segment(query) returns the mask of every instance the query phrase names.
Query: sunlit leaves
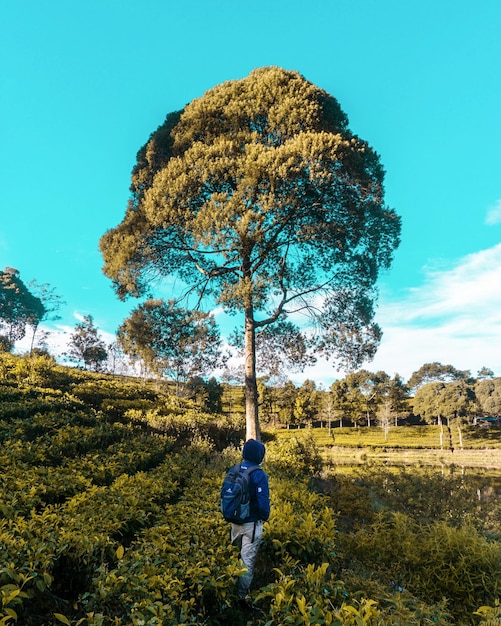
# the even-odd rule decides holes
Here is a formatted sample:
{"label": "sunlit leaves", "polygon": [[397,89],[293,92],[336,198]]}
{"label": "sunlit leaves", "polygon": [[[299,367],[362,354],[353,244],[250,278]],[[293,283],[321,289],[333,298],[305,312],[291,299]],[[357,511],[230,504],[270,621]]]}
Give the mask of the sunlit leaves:
{"label": "sunlit leaves", "polygon": [[70,337],[68,355],[70,359],[78,363],[84,362],[86,366],[90,366],[93,370],[99,370],[102,364],[107,358],[107,352],[105,344],[98,334],[98,330],[94,324],[92,315],[86,315],[81,322],[77,323],[73,332]]}
{"label": "sunlit leaves", "polygon": [[463,420],[473,413],[477,407],[475,394],[472,386],[468,384],[463,380],[445,383],[443,382],[429,382],[418,389],[414,397],[413,404],[413,409],[414,413],[420,415],[427,423],[439,423],[444,419],[448,421],[452,419],[459,422]]}
{"label": "sunlit leaves", "polygon": [[43,317],[46,311],[42,300],[31,292],[21,279],[19,271],[12,268],[7,268],[0,272],[0,340],[1,349],[11,350],[15,341],[23,338],[25,334],[27,325],[36,326]]}
{"label": "sunlit leaves", "polygon": [[[360,289],[370,304],[377,298],[375,286],[381,269],[388,268],[400,236],[400,218],[384,203],[384,172],[376,152],[348,129],[347,118],[334,98],[293,71],[270,67],[253,70],[245,79],[223,82],[188,104],[180,114],[171,114],[140,151],[133,173],[133,194],[123,222],[100,239],[106,274],[112,279],[119,297],[144,295],[152,279],[182,279],[184,294],[174,287],[172,297],[194,295],[197,306],[210,298],[230,313],[244,313],[247,437],[259,437],[257,402],[255,332],[259,326],[272,325],[285,316],[301,312],[309,323],[315,322],[321,337],[320,348],[324,355],[352,368],[373,357],[381,336],[370,305],[343,307],[345,299],[336,298],[336,293]],[[344,324],[336,321],[343,314]]]}
{"label": "sunlit leaves", "polygon": [[[218,85],[187,105],[181,114],[172,114],[139,153],[134,178],[138,194],[123,223],[103,237],[101,245],[106,262],[105,271],[114,280],[120,295],[140,293],[153,267],[159,276],[177,275],[205,295],[214,294],[229,310],[241,309],[250,297],[255,312],[271,308],[280,313],[294,308],[295,300],[318,290],[328,295],[343,287],[342,270],[369,286],[374,284],[380,267],[387,267],[399,238],[400,222],[395,213],[383,204],[383,172],[376,152],[347,130],[347,119],[335,99],[296,73],[272,67],[255,70],[247,78]],[[366,341],[362,328],[367,320],[351,319],[353,343]],[[376,346],[378,339],[372,332],[372,340]],[[372,348],[363,353],[370,357]]]}
{"label": "sunlit leaves", "polygon": [[173,301],[168,302],[150,299],[132,311],[131,315],[122,323],[118,332],[117,340],[125,352],[133,359],[142,359],[150,371],[168,374],[176,380],[184,380],[214,369],[220,361],[220,337],[213,316],[199,311],[189,311],[176,306]]}
{"label": "sunlit leaves", "polygon": [[501,413],[501,377],[496,377],[491,379],[479,380],[475,386],[475,394],[481,409],[485,414],[500,415]]}

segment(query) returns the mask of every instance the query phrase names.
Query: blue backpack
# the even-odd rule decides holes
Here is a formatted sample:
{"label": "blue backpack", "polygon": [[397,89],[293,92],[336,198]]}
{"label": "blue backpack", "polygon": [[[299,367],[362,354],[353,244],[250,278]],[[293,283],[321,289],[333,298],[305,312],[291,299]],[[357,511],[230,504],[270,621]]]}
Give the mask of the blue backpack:
{"label": "blue backpack", "polygon": [[220,503],[222,515],[226,521],[241,525],[248,518],[250,511],[250,476],[251,472],[260,468],[255,465],[244,469],[241,464],[236,464],[227,472],[222,485],[220,493]]}

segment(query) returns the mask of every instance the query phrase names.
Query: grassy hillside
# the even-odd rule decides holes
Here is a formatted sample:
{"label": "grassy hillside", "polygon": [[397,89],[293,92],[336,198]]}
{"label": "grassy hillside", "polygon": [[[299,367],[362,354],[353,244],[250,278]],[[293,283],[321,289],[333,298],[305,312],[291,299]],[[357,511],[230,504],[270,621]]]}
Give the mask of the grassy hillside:
{"label": "grassy hillside", "polygon": [[370,624],[494,624],[501,587],[501,509],[499,497],[487,476],[447,475],[429,468],[404,468],[390,471],[382,464],[366,464],[348,476],[324,459],[324,432],[287,431],[267,434],[266,470],[271,478],[272,516],[266,526],[252,593],[254,608],[244,613],[236,604],[235,579],[241,570],[238,554],[228,543],[228,527],[218,511],[218,492],[225,469],[238,459],[243,435],[242,419],[207,414],[151,384],[72,370],[51,364],[6,357],[0,362],[0,556],[0,625],[51,626],[58,624],[111,625],[199,625]]}
{"label": "grassy hillside", "polygon": [[[312,437],[317,445],[357,448],[418,449],[440,449],[440,426],[399,426],[390,428],[386,435],[383,428],[374,427],[354,427],[334,428],[330,431],[326,428],[312,428],[292,429],[281,432],[280,437]],[[501,450],[501,428],[486,428],[475,426],[462,427],[460,440],[457,427],[453,426],[449,429],[443,426],[443,442],[442,449],[446,451],[465,449],[494,449]]]}
{"label": "grassy hillside", "polygon": [[339,469],[344,467],[365,465],[373,463],[410,467],[427,467],[431,466],[449,469],[484,468],[501,476],[501,428],[484,428],[476,426],[462,427],[461,440],[455,427],[448,429],[444,426],[441,446],[440,426],[400,426],[391,428],[386,435],[382,428],[374,427],[350,428],[335,428],[329,433],[327,428],[309,428],[285,430],[266,433],[271,437],[285,440],[297,438],[301,441],[312,440],[319,449],[325,464],[335,466]]}

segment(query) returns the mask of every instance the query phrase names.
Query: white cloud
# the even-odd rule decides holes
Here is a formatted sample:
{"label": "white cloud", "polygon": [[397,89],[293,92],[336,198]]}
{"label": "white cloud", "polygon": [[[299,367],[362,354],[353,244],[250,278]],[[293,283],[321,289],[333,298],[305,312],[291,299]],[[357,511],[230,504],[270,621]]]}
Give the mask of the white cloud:
{"label": "white cloud", "polygon": [[[406,380],[425,363],[438,361],[443,364],[450,364],[459,369],[470,370],[474,376],[482,366],[488,367],[501,377],[501,244],[462,258],[453,265],[439,264],[425,268],[425,278],[422,285],[410,288],[395,299],[389,293],[381,297],[376,318],[383,331],[383,339],[375,358],[372,362],[365,363],[363,367],[371,371],[383,370],[392,376],[397,373]],[[290,377],[297,385],[309,378],[328,387],[335,380],[345,376],[346,372],[336,370],[333,364],[320,360],[316,365]]]}
{"label": "white cloud", "polygon": [[474,376],[484,364],[501,376],[501,353],[499,347],[501,343],[501,243],[494,247],[464,257],[453,267],[440,270],[430,270],[423,285],[409,290],[406,297],[395,302],[382,301],[377,317],[384,333],[382,344],[370,369],[383,369],[389,373],[399,372],[406,379],[424,363],[436,361],[471,371]]}
{"label": "white cloud", "polygon": [[424,320],[430,321],[435,318],[448,317],[458,318],[459,316],[471,318],[477,323],[491,313],[497,316],[501,311],[501,243],[492,248],[468,255],[449,268],[428,268],[424,284],[418,287],[409,289],[407,297],[397,302],[387,303],[384,307],[385,320],[390,322],[417,322]]}
{"label": "white cloud", "polygon": [[501,199],[498,199],[494,205],[490,207],[486,216],[486,221],[485,219],[486,224],[490,225],[494,225],[500,223],[501,223]]}
{"label": "white cloud", "polygon": [[[85,315],[78,312],[79,311],[74,311],[73,313],[73,317],[80,323],[84,322],[85,316]],[[75,329],[72,329],[72,333],[73,331]]]}
{"label": "white cloud", "polygon": [[[58,324],[51,326],[41,324],[37,332],[37,338],[47,331],[48,335],[47,342],[50,347],[50,353],[57,358],[61,358],[63,354],[68,351],[68,344],[71,336],[76,328],[66,325]],[[16,352],[21,353],[30,352],[31,334],[29,331],[24,338],[16,343]],[[99,337],[108,345],[112,343],[116,340],[116,336],[111,333],[98,330]],[[74,317],[79,321],[83,321],[83,316],[74,312]]]}

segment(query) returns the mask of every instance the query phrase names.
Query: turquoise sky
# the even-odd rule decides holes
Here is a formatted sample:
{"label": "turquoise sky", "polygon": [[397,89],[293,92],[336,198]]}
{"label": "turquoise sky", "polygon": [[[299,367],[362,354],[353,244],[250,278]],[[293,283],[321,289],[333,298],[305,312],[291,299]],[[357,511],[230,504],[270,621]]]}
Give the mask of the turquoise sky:
{"label": "turquoise sky", "polygon": [[[299,72],[337,98],[350,120],[350,128],[377,149],[386,170],[386,198],[403,218],[402,242],[390,272],[380,280],[381,294],[377,318],[385,334],[378,356],[366,367],[408,377],[425,362],[437,361],[476,373],[483,364],[501,376],[501,4],[500,0],[327,0],[293,1],[165,0],[121,1],[17,0],[2,6],[0,106],[0,267],[17,267],[23,279],[50,283],[66,301],[57,330],[71,330],[81,315],[90,313],[103,333],[113,333],[136,302],[119,303],[101,270],[102,262],[97,246],[100,236],[123,219],[136,152],[170,111],[176,110],[220,82],[243,77],[258,66],[276,65]],[[305,375],[329,382],[340,375],[329,365],[321,364]]]}

